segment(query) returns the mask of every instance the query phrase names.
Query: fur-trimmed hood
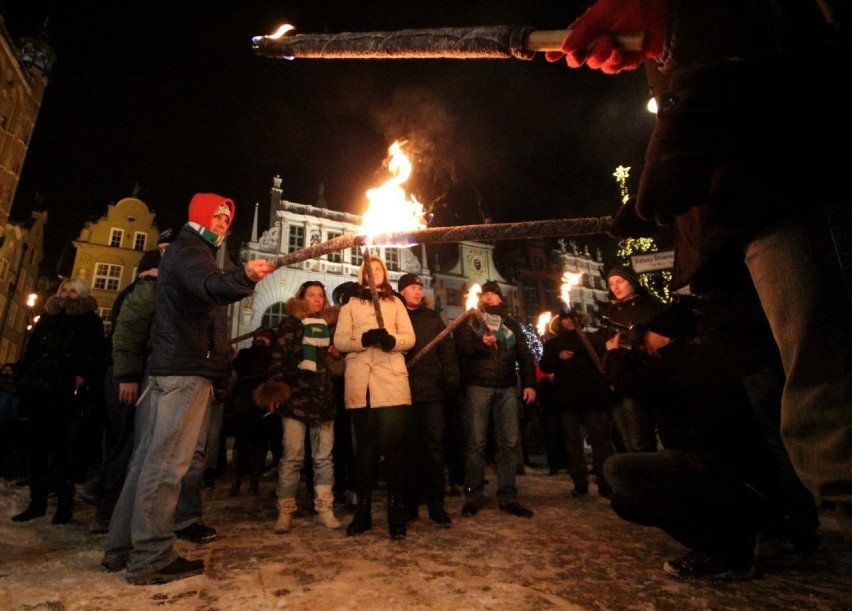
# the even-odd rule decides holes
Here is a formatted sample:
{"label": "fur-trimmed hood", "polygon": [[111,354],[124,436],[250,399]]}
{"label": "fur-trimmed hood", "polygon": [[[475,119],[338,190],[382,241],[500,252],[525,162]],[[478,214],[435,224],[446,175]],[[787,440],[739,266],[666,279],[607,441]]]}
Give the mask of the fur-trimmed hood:
{"label": "fur-trimmed hood", "polygon": [[[288,300],[286,306],[288,314],[300,320],[307,318],[310,313],[306,300],[294,296]],[[340,306],[333,306],[324,309],[320,312],[319,317],[325,320],[328,325],[332,326],[336,324],[338,319]]]}
{"label": "fur-trimmed hood", "polygon": [[67,315],[74,316],[82,315],[91,312],[97,312],[97,302],[92,296],[75,299],[70,299],[55,295],[48,298],[45,304],[45,313],[52,316],[58,314],[64,310]]}

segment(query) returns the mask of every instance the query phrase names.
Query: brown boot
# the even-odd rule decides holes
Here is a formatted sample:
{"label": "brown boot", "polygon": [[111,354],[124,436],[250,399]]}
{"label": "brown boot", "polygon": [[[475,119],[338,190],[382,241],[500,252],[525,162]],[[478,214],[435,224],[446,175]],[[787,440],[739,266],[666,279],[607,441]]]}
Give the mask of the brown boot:
{"label": "brown boot", "polygon": [[291,498],[279,499],[278,504],[279,513],[278,518],[274,526],[274,532],[277,534],[289,533],[292,525],[292,516],[297,510],[297,506],[295,498]]}

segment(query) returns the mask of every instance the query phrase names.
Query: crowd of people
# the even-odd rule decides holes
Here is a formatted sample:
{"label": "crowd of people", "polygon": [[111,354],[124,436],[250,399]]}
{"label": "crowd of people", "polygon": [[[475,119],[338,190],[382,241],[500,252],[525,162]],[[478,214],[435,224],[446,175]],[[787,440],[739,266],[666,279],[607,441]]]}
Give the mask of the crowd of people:
{"label": "crowd of people", "polygon": [[[385,263],[366,252],[357,280],[329,298],[322,282],[306,281],[287,304],[288,315],[276,329],[258,329],[251,347],[234,356],[226,334],[225,306],[247,296],[274,267],[266,260],[249,261],[227,273],[217,267],[214,256],[235,216],[232,200],[203,192],[190,201],[188,221],[155,264],[140,267],[140,279],[128,290],[109,346],[85,282],[64,281],[35,328],[20,362],[0,374],[2,424],[22,422],[30,500],[12,520],[23,523],[46,515],[50,490],[56,493],[55,525],[73,519],[76,486],[92,465],[85,429],[105,391],[119,415],[106,438],[109,451],[84,495],[99,503],[95,528],[108,532],[102,565],[106,571],[126,570],[130,584],[162,583],[202,573],[205,564],[176,555],[173,542],[180,537],[201,544],[216,540],[216,530],[202,522],[201,488],[210,465],[211,406],[225,406],[224,431],[234,433],[235,471],[257,480],[271,451],[278,474],[276,534],[290,533],[302,479],[320,525],[340,529],[335,509],[348,491],[354,496],[354,514],[344,532],[353,538],[373,528],[372,495],[383,481],[387,492],[387,527],[390,540],[403,540],[422,503],[436,527],[453,527],[443,502],[449,484],[462,484],[464,518],[479,515],[487,492],[486,465],[493,459],[499,512],[530,519],[535,513],[518,500],[520,418],[523,406],[537,404],[546,415],[549,469],[568,468],[574,498],[588,494],[592,471],[598,491],[626,521],[660,528],[691,551],[664,564],[664,571],[679,578],[748,579],[755,575],[755,549],[760,537],[775,536],[803,554],[819,548],[817,502],[833,505],[847,543],[852,519],[849,354],[852,338],[848,250],[850,216],[840,157],[820,138],[839,133],[845,89],[840,78],[848,46],[827,2],[599,0],[573,23],[561,49],[547,58],[613,73],[645,65],[660,109],[637,196],[619,214],[612,232],[621,236],[652,235],[658,226],[673,226],[676,242],[672,289],[686,289],[670,304],[652,298],[629,266],[614,266],[605,273],[612,302],[598,314],[611,330],[593,334],[583,313],[564,308],[557,314],[537,364],[518,322],[507,310],[497,282],[483,284],[479,310],[425,356],[420,354],[446,327],[424,300],[422,278],[406,273],[393,288]],[[824,107],[813,125],[789,121],[804,96],[818,97]],[[641,50],[624,50],[619,36],[643,31]],[[805,157],[790,147],[808,146]],[[591,445],[591,472],[584,451]],[[778,131],[783,122],[796,136]],[[794,68],[803,82],[787,77]]]}

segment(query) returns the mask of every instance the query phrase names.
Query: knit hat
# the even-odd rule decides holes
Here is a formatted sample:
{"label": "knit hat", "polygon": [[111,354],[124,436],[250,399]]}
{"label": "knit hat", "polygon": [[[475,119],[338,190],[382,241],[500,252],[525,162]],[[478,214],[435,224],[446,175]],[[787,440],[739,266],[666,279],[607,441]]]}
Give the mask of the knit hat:
{"label": "knit hat", "polygon": [[213,227],[213,217],[223,214],[229,217],[229,225],[233,222],[235,206],[232,200],[216,194],[208,193],[198,193],[193,196],[189,206],[189,221],[208,229]]}
{"label": "knit hat", "polygon": [[401,276],[398,281],[398,291],[401,292],[407,287],[411,285],[415,285],[424,286],[424,283],[421,277],[417,275],[409,273],[406,273]]}
{"label": "knit hat", "polygon": [[481,293],[491,292],[496,294],[502,299],[503,295],[500,286],[494,281],[486,281],[481,287]]}
{"label": "knit hat", "polygon": [[137,276],[143,272],[158,268],[161,258],[160,253],[158,249],[154,249],[145,252],[141,258],[137,266]]}
{"label": "knit hat", "polygon": [[671,339],[689,337],[695,334],[697,327],[697,321],[691,307],[683,304],[670,304],[655,314],[643,324],[645,328],[667,338]]}
{"label": "knit hat", "polygon": [[633,285],[634,289],[639,289],[640,285],[638,276],[632,268],[626,266],[618,265],[613,267],[607,272],[606,277],[607,281],[612,276],[619,276],[625,279]]}
{"label": "knit hat", "polygon": [[253,335],[253,340],[262,337],[266,337],[270,341],[270,345],[274,344],[277,338],[275,331],[271,328],[267,327],[263,327],[256,330]]}
{"label": "knit hat", "polygon": [[157,245],[172,243],[176,237],[176,232],[171,228],[167,228],[163,230],[158,234]]}

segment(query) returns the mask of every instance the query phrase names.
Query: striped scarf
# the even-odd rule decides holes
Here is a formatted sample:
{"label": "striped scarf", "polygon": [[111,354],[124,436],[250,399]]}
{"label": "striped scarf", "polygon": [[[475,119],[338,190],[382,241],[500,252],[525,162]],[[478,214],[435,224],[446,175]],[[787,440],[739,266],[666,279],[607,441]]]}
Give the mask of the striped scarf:
{"label": "striped scarf", "polygon": [[[488,327],[496,337],[499,343],[503,344],[508,349],[514,348],[517,339],[516,335],[504,324],[501,316],[484,312],[483,315]],[[484,336],[484,329],[479,329],[479,334]]]}
{"label": "striped scarf", "polygon": [[330,332],[327,324],[324,319],[316,318],[305,318],[302,322],[304,329],[302,341],[302,360],[298,366],[301,370],[317,371],[318,348],[324,347],[328,347],[330,343]]}

